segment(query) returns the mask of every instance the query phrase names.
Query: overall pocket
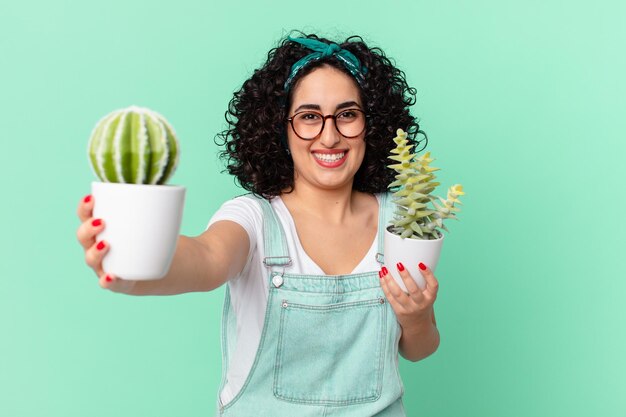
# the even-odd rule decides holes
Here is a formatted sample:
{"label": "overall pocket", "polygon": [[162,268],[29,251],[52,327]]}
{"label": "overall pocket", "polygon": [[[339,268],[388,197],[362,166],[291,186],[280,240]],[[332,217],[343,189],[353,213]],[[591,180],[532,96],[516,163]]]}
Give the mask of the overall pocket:
{"label": "overall pocket", "polygon": [[382,297],[336,304],[316,305],[292,303],[287,299],[282,301],[281,308],[279,336],[275,365],[273,389],[275,397],[290,402],[323,405],[344,405],[374,401],[378,399],[382,390],[383,360],[385,348],[386,318],[386,300]]}

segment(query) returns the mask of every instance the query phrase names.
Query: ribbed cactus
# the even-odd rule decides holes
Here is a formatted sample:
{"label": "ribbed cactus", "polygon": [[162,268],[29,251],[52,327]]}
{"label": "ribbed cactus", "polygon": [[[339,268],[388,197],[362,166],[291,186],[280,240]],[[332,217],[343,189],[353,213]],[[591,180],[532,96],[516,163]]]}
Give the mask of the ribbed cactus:
{"label": "ribbed cactus", "polygon": [[[397,146],[390,152],[394,155],[388,157],[398,163],[387,166],[397,171],[396,180],[389,185],[393,192],[394,201],[397,207],[390,231],[404,238],[410,238],[427,240],[441,238],[441,233],[437,228],[448,230],[443,224],[443,219],[453,218],[458,220],[453,212],[458,212],[459,208],[454,207],[455,203],[461,204],[457,197],[465,194],[461,185],[457,184],[449,188],[447,199],[429,195],[440,183],[434,181],[436,177],[433,172],[440,169],[428,166],[434,159],[430,158],[430,151],[416,159],[410,152],[413,145],[408,145],[407,134],[401,129],[397,129],[397,136],[393,139]],[[434,206],[434,210],[426,208],[429,201]],[[440,207],[436,202],[437,197],[444,205]]]}
{"label": "ribbed cactus", "polygon": [[134,106],[115,111],[102,118],[96,125],[90,137],[88,149],[89,158],[94,172],[103,182],[141,184],[165,184],[174,172],[178,163],[180,150],[177,138],[173,129],[163,116],[149,109]]}

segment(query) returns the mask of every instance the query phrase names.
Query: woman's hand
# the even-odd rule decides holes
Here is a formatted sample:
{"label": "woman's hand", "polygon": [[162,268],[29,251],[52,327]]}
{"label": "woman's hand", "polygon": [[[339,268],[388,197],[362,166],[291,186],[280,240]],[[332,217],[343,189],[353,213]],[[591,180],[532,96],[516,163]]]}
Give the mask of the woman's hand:
{"label": "woman's hand", "polygon": [[397,317],[397,319],[404,331],[410,332],[425,325],[435,324],[433,309],[433,305],[436,299],[438,290],[438,282],[431,270],[422,263],[420,263],[420,271],[426,282],[426,287],[424,290],[420,289],[409,273],[401,263],[398,263],[397,268],[400,275],[409,293],[404,292],[389,273],[386,267],[383,267],[379,273],[382,288]]}
{"label": "woman's hand", "polygon": [[431,270],[420,262],[420,271],[426,281],[426,287],[423,291],[417,285],[401,263],[398,263],[397,268],[409,293],[404,292],[389,274],[384,266],[379,273],[382,287],[387,298],[395,313],[402,330],[399,346],[399,351],[403,357],[411,361],[416,362],[434,353],[438,347],[440,339],[434,316],[433,306],[438,292],[438,283]]}
{"label": "woman's hand", "polygon": [[92,196],[88,194],[79,204],[77,212],[79,218],[81,222],[77,232],[77,237],[85,252],[85,258],[87,265],[91,267],[99,279],[99,283],[102,288],[110,290],[114,292],[129,293],[133,288],[136,282],[117,278],[114,275],[105,273],[102,268],[102,260],[109,249],[107,242],[103,241],[96,242],[96,237],[104,228],[104,221],[101,219],[96,219],[92,218],[93,208],[95,203]]}

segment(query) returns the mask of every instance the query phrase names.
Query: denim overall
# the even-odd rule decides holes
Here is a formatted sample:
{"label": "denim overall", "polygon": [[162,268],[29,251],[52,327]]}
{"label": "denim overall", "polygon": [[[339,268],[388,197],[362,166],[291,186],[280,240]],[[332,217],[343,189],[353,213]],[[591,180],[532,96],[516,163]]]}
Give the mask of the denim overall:
{"label": "denim overall", "polygon": [[[269,293],[261,338],[251,370],[239,393],[227,405],[222,405],[219,395],[226,383],[226,375],[231,353],[235,347],[236,319],[230,304],[230,291],[226,287],[222,324],[222,379],[218,394],[217,415],[230,417],[319,416],[390,417],[405,416],[402,398],[404,390],[398,369],[398,347],[400,328],[395,315],[380,286],[378,271],[345,275],[297,275],[287,272],[291,263],[282,226],[268,200],[258,199],[263,209],[265,254],[264,263],[268,268]],[[382,194],[380,202],[378,228],[378,248],[377,261],[382,264],[383,232],[391,211],[389,194]]]}

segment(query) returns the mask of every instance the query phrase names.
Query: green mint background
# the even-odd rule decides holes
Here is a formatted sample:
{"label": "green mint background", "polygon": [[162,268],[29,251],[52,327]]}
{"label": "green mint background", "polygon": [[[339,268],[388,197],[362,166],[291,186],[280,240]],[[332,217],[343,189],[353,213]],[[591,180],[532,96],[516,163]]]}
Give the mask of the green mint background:
{"label": "green mint background", "polygon": [[243,192],[223,170],[213,138],[224,126],[224,113],[232,94],[264,60],[269,49],[292,28],[341,38],[357,33],[392,57],[419,93],[414,110],[428,134],[441,185],[436,194],[444,196],[448,186],[461,182],[466,190],[459,222],[451,222],[437,274],[442,286],[435,306],[442,343],[436,354],[418,363],[400,362],[408,416],[606,417],[626,415],[626,362],[624,252],[623,190],[626,119],[626,25],[626,3],[619,1],[365,1],[353,2],[180,1],[170,2],[112,0],[107,2],[24,0],[0,4],[0,116],[2,148],[0,159],[3,181],[0,252],[0,415],[10,417],[213,416],[221,369],[219,331],[224,287],[209,293],[162,297],[132,297],[101,291],[76,239],[77,205],[95,179],[87,161],[87,140],[96,121],[112,110],[134,104],[158,110],[172,123],[181,140],[181,162],[170,183],[188,187],[181,233],[194,236],[203,232],[211,215],[226,200]]}

